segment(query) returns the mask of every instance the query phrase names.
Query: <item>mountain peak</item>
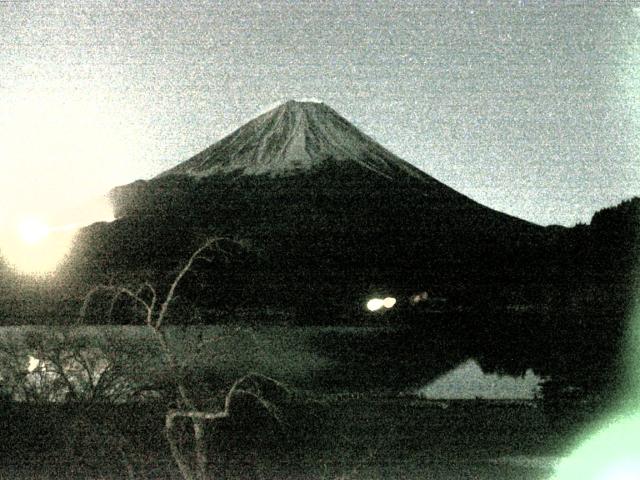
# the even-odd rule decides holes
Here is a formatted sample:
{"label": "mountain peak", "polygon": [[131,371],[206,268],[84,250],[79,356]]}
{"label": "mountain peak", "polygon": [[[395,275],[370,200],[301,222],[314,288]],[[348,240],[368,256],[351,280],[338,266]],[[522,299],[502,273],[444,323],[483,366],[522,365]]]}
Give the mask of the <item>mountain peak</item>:
{"label": "mountain peak", "polygon": [[325,103],[319,100],[299,99],[289,99],[279,107],[305,107],[303,106],[311,107],[315,107],[326,106]]}
{"label": "mountain peak", "polygon": [[271,114],[274,115],[328,115],[330,116],[335,115],[339,116],[339,114],[322,102],[315,100],[303,100],[291,99],[267,111],[265,115]]}
{"label": "mountain peak", "polygon": [[355,163],[369,170],[393,179],[400,173],[424,180],[432,178],[396,156],[359,130],[334,110],[322,102],[305,100],[289,100],[250,121],[213,145],[173,168],[164,172],[158,176],[185,175],[200,177],[221,174],[264,175],[273,176],[292,175],[315,169],[330,159],[339,163]]}

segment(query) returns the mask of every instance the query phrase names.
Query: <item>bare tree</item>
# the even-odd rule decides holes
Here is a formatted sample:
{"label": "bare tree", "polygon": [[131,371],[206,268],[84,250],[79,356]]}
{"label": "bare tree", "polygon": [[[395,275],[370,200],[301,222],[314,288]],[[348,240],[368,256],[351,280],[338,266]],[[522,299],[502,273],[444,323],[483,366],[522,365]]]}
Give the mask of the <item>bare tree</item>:
{"label": "bare tree", "polygon": [[[266,399],[262,392],[262,385],[269,384],[287,392],[287,388],[275,380],[259,374],[251,373],[237,380],[231,387],[226,396],[223,409],[217,412],[198,409],[181,375],[178,360],[170,345],[166,327],[166,319],[169,308],[176,297],[176,291],[181,282],[197,261],[212,262],[216,256],[228,257],[231,253],[222,246],[230,240],[220,238],[210,238],[194,251],[173,279],[164,298],[160,299],[156,288],[147,281],[136,290],[124,286],[102,285],[94,287],[86,296],[80,312],[81,321],[85,317],[92,298],[97,292],[107,292],[110,296],[109,316],[111,315],[118,299],[122,296],[128,297],[144,311],[144,323],[153,331],[172,376],[177,389],[180,408],[167,411],[165,419],[165,430],[172,456],[184,480],[205,480],[207,476],[208,455],[205,437],[205,423],[212,424],[229,417],[236,402],[250,396],[278,423],[282,423],[280,411],[276,404]],[[175,433],[176,419],[185,419],[191,423],[193,434],[193,453],[185,454]]]}

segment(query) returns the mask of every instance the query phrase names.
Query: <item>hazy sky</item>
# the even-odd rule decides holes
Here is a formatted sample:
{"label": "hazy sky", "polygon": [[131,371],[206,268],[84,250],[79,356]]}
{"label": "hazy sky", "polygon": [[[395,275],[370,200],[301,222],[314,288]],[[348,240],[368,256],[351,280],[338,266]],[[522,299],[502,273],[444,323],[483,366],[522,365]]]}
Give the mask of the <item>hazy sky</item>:
{"label": "hazy sky", "polygon": [[[295,1],[236,2],[0,0],[0,210],[0,221],[28,214],[56,217],[58,211],[105,192],[112,186],[155,174],[191,156],[273,104],[293,97],[321,99],[392,151],[461,192],[489,206],[541,224],[586,222],[595,210],[640,193],[640,17],[630,3],[610,2],[396,2]],[[53,221],[74,223],[77,219],[64,215]]]}

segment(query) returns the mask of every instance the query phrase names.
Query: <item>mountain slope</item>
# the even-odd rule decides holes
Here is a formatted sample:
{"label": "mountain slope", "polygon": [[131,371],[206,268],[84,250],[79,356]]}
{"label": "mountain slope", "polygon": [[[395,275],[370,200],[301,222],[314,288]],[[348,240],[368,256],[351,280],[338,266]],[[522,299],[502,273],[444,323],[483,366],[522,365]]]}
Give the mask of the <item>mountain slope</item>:
{"label": "mountain slope", "polygon": [[[229,292],[221,296],[232,302],[274,302],[285,305],[302,303],[356,305],[374,289],[402,292],[432,288],[484,288],[497,278],[504,282],[523,281],[521,277],[535,275],[537,265],[529,259],[545,229],[485,207],[460,194],[387,151],[326,105],[307,102],[289,102],[256,118],[197,155],[150,180],[116,188],[111,192],[118,220],[84,230],[75,257],[79,269],[113,275],[122,272],[168,272],[207,236],[220,235],[246,240],[252,247],[246,262],[216,279],[201,280]],[[524,262],[533,266],[523,269]]]}
{"label": "mountain slope", "polygon": [[[402,387],[427,381],[466,358],[475,357],[485,369],[522,375],[528,367],[557,379],[555,385],[607,390],[620,377],[619,361],[627,310],[634,293],[632,272],[638,254],[638,199],[595,215],[591,226],[544,228],[486,208],[407,164],[378,145],[324,105],[290,102],[254,120],[196,156],[153,179],[115,188],[113,194],[117,220],[83,229],[66,268],[82,274],[84,284],[148,280],[160,289],[203,239],[211,235],[242,239],[250,247],[214,264],[199,264],[179,287],[179,301],[172,305],[173,322],[188,321],[194,310],[202,320],[212,322],[243,318],[240,314],[228,315],[226,307],[258,312],[248,320],[269,323],[269,312],[294,312],[283,317],[290,323],[350,324],[374,319],[396,329],[323,329],[317,338],[301,345],[294,328],[282,328],[277,335],[293,334],[292,351],[309,350],[314,357],[331,359],[326,371],[310,374],[309,380],[329,388],[385,386]],[[367,317],[362,307],[372,295],[396,295],[399,304],[381,317]],[[409,294],[424,292],[446,300],[444,311],[410,304]],[[121,319],[130,321],[136,316],[130,312]],[[98,311],[94,321],[105,321]]]}
{"label": "mountain slope", "polygon": [[434,181],[430,177],[397,157],[373,140],[361,132],[331,108],[322,103],[290,101],[261,115],[190,159],[163,173],[159,176],[186,174],[196,176],[206,176],[232,173],[257,175],[264,174],[273,176],[298,174],[316,168],[329,159],[342,163],[355,163],[378,174],[391,179],[408,175],[427,184]]}

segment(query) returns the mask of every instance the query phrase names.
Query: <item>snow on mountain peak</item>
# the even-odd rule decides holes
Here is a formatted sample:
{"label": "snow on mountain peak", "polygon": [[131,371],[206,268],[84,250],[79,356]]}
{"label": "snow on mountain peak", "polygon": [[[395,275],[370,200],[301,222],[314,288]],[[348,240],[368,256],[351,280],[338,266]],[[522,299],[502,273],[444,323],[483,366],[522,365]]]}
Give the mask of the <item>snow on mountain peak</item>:
{"label": "snow on mountain peak", "polygon": [[159,176],[174,175],[207,176],[219,174],[236,173],[247,175],[268,175],[272,176],[291,175],[314,169],[330,159],[337,162],[355,162],[367,169],[390,178],[396,177],[400,172],[425,180],[430,177],[393,154],[359,130],[334,110],[322,102],[305,100],[289,100],[250,121],[208,148],[173,168],[164,172]]}

